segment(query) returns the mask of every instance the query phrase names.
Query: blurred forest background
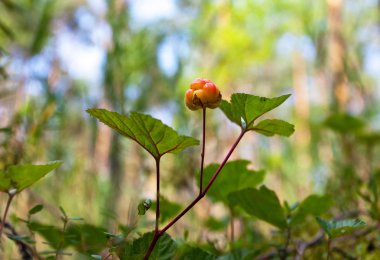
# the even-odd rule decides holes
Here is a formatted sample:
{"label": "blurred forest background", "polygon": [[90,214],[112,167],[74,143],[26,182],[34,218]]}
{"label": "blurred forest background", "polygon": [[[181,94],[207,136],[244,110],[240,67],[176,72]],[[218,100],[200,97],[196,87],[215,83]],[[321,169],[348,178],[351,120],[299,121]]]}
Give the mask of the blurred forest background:
{"label": "blurred forest background", "polygon": [[[137,220],[137,205],[140,200],[155,197],[154,161],[137,145],[89,117],[85,110],[92,107],[101,107],[124,113],[135,111],[148,113],[182,133],[201,139],[201,113],[187,110],[183,102],[184,93],[193,79],[200,77],[211,79],[220,88],[225,100],[235,91],[270,97],[291,93],[291,98],[281,108],[271,113],[295,124],[295,134],[289,138],[267,138],[254,134],[247,136],[232,156],[251,161],[250,168],[267,170],[265,184],[275,190],[282,201],[297,202],[312,193],[333,194],[336,212],[366,211],[363,184],[371,180],[371,172],[379,168],[380,114],[380,1],[372,0],[265,1],[259,0],[130,0],[69,0],[65,1],[43,0],[0,0],[0,170],[17,163],[36,163],[62,159],[63,165],[38,184],[16,198],[10,212],[10,222],[17,223],[17,217],[23,217],[34,204],[43,203],[46,209],[38,216],[46,223],[56,224],[61,205],[69,215],[82,217],[86,222],[117,232],[117,227],[137,224],[141,232],[153,229],[154,217],[153,211]],[[178,155],[168,155],[162,164],[162,194],[171,201],[185,206],[198,192],[194,177],[199,169],[200,152],[198,146]],[[230,213],[222,206],[205,199],[169,231],[173,237],[182,236],[184,230],[189,230],[189,240],[216,241],[222,245],[225,231],[212,231],[194,223],[205,222],[210,216],[221,221]],[[239,133],[239,129],[225,118],[222,111],[208,110],[206,164],[220,162]],[[0,202],[4,206],[6,197],[1,195]]]}

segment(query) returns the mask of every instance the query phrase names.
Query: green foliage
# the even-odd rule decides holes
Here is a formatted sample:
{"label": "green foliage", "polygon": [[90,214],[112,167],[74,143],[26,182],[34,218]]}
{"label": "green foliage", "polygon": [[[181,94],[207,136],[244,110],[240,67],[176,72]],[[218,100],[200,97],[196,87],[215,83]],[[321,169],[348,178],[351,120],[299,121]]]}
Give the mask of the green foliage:
{"label": "green foliage", "polygon": [[[182,207],[180,204],[169,201],[168,199],[163,196],[160,196],[160,223],[164,223],[173,217],[180,211]],[[153,201],[152,204],[152,210],[156,211],[156,201]]]}
{"label": "green foliage", "polygon": [[333,204],[333,200],[331,196],[327,195],[310,195],[299,204],[295,210],[295,211],[292,216],[290,221],[290,225],[294,225],[302,223],[308,215],[310,215],[316,217],[321,215],[325,213],[331,208]]}
{"label": "green foliage", "polygon": [[365,124],[362,119],[359,118],[345,113],[337,113],[329,116],[325,121],[325,125],[330,128],[340,133],[356,133],[363,129],[365,125]]}
{"label": "green foliage", "polygon": [[[131,260],[139,260],[143,258],[148,247],[154,236],[152,232],[146,233],[141,237],[127,244],[123,251],[120,255],[120,259]],[[163,234],[158,241],[149,259],[155,260],[156,259],[165,260],[165,259],[169,260],[173,258],[177,245],[168,234]]]}
{"label": "green foliage", "polygon": [[[229,201],[227,197],[229,193],[240,190],[246,188],[254,188],[264,180],[265,174],[264,170],[257,171],[249,170],[247,166],[251,163],[246,160],[235,160],[227,163],[223,168],[212,186],[206,195],[214,200],[222,202],[228,205],[230,205]],[[204,169],[204,173],[203,180],[206,184],[210,181],[212,177],[220,165],[218,164],[211,164]],[[197,182],[199,186],[199,178],[197,178]]]}
{"label": "green foliage", "polygon": [[317,216],[317,221],[323,230],[327,233],[330,238],[333,238],[344,235],[348,235],[356,230],[361,229],[366,226],[366,223],[359,219],[334,220],[324,220],[318,217]]}
{"label": "green foliage", "polygon": [[54,161],[43,165],[34,165],[30,164],[14,165],[10,166],[5,172],[0,172],[0,191],[8,193],[11,189],[15,189],[17,193],[18,193],[32,185],[43,177],[47,174],[55,169],[63,163],[59,161]]}
{"label": "green foliage", "polygon": [[[64,234],[63,244],[62,241],[62,231],[58,228],[54,226],[44,224],[37,222],[30,222],[30,229],[34,232],[38,233],[42,236],[47,244],[54,249],[58,249],[62,250],[71,246],[75,248],[79,252],[90,254],[94,254],[101,251],[107,243],[107,237],[105,234],[106,229],[89,224],[73,224],[69,225],[69,226]],[[86,245],[85,247],[82,245]]]}
{"label": "green foliage", "polygon": [[31,209],[30,209],[28,213],[29,215],[33,215],[39,212],[43,209],[43,205],[39,204],[35,206]]}
{"label": "green foliage", "polygon": [[138,205],[138,215],[145,215],[145,214],[151,207],[152,203],[150,199],[146,199],[148,200],[142,200]]}
{"label": "green foliage", "polygon": [[[229,102],[222,100],[220,108],[229,119],[244,129],[251,129],[253,124],[255,120],[264,114],[272,110],[282,104],[291,95],[284,95],[279,97],[273,98],[269,98],[240,93],[236,93],[231,96],[231,101]],[[286,126],[286,131],[283,130],[281,131],[277,129],[282,134],[289,132],[288,127],[290,126]],[[280,123],[282,128],[284,127],[284,123]],[[270,130],[274,127],[266,127]],[[273,134],[277,134],[274,131]]]}
{"label": "green foliage", "polygon": [[279,135],[288,137],[293,134],[294,130],[294,125],[291,124],[282,120],[274,119],[267,119],[260,122],[256,125],[250,129],[266,136],[268,136]]}
{"label": "green foliage", "polygon": [[231,193],[228,197],[232,204],[239,206],[245,210],[249,214],[256,217],[277,227],[281,229],[286,229],[287,225],[286,219],[284,211],[276,194],[271,190],[264,186],[262,186],[258,189],[248,188],[235,192]]}
{"label": "green foliage", "polygon": [[179,250],[177,250],[181,252],[177,252],[176,257],[175,259],[192,260],[197,259],[208,260],[212,260],[216,259],[216,256],[202,249],[197,247],[193,247],[186,245],[184,247]]}
{"label": "green foliage", "polygon": [[108,111],[104,109],[88,109],[87,112],[91,115],[121,134],[135,141],[139,144],[155,158],[158,159],[163,155],[167,153],[178,153],[190,146],[198,145],[199,141],[191,137],[178,135],[175,130],[164,124],[159,120],[147,115],[135,112],[131,112],[130,116],[128,117],[115,112]]}

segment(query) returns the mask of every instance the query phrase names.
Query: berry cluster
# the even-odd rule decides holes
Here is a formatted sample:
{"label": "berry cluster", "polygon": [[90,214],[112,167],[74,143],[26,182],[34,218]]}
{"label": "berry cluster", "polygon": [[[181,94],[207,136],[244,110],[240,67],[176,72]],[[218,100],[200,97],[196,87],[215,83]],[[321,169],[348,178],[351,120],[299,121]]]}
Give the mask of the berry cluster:
{"label": "berry cluster", "polygon": [[195,110],[203,108],[217,108],[221,100],[222,96],[219,90],[215,84],[211,81],[207,79],[199,78],[193,81],[190,86],[190,89],[187,90],[185,96],[185,102],[187,107],[191,110]]}

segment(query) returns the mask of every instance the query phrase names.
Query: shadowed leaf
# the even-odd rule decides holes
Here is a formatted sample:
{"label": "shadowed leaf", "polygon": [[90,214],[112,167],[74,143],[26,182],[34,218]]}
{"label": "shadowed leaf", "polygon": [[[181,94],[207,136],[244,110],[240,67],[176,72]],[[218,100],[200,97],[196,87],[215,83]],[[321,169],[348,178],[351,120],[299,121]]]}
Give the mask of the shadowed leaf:
{"label": "shadowed leaf", "polygon": [[[236,160],[227,163],[223,168],[213,184],[206,195],[216,201],[221,201],[225,203],[225,204],[229,204],[229,201],[227,197],[229,193],[240,190],[246,188],[254,188],[264,180],[265,172],[264,170],[258,171],[254,171],[247,168],[250,162],[246,160]],[[219,167],[219,164],[211,164],[204,169],[204,176],[203,180],[204,186],[210,181],[213,175]],[[197,182],[199,187],[199,179],[197,176]]]}
{"label": "shadowed leaf", "polygon": [[366,226],[365,222],[359,219],[334,220],[324,220],[318,217],[317,216],[317,221],[321,227],[328,235],[331,238],[349,234],[353,232],[358,229],[360,229]]}
{"label": "shadowed leaf", "polygon": [[285,215],[284,211],[282,207],[276,194],[264,186],[259,189],[248,188],[235,192],[231,193],[228,197],[232,203],[237,205],[244,209],[247,213],[271,224],[281,229],[283,229],[287,227]]}

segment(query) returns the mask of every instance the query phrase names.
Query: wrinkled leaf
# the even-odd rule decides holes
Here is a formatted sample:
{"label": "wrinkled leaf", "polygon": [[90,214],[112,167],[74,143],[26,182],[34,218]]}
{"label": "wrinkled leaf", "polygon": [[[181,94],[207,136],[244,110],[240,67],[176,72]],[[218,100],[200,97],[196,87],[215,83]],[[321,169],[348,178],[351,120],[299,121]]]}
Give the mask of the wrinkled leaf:
{"label": "wrinkled leaf", "polygon": [[156,159],[167,153],[178,153],[188,147],[199,144],[199,141],[191,137],[178,135],[176,131],[164,124],[159,120],[148,115],[135,112],[131,112],[129,117],[120,114],[116,112],[108,111],[104,109],[88,109],[87,112],[91,115],[121,134],[135,141],[151,154]]}
{"label": "wrinkled leaf", "polygon": [[[120,257],[121,260],[142,260],[153,238],[153,232],[149,232],[151,233],[146,233],[141,237],[128,244],[127,245],[121,254]],[[173,257],[177,248],[176,244],[169,235],[165,233],[164,235],[160,237],[155,246],[149,258],[151,260],[159,259],[160,260],[168,260],[173,259]]]}
{"label": "wrinkled leaf", "polygon": [[285,214],[283,209],[276,194],[264,186],[259,189],[248,188],[235,192],[231,193],[228,197],[231,202],[232,203],[244,209],[247,213],[271,224],[281,229],[285,229],[287,226]]}
{"label": "wrinkled leaf", "polygon": [[291,124],[285,121],[280,120],[276,119],[267,119],[260,122],[256,125],[250,128],[250,129],[266,136],[270,136],[277,135],[286,136],[288,137],[293,134],[294,130],[294,125]]}
{"label": "wrinkled leaf", "polygon": [[[211,187],[206,195],[216,201],[220,201],[229,204],[227,197],[229,193],[240,190],[246,188],[254,188],[264,180],[265,172],[264,170],[256,171],[250,170],[247,168],[250,162],[246,160],[237,160],[226,163],[225,165]],[[205,187],[211,179],[213,175],[219,167],[219,164],[211,164],[204,169],[203,182],[203,187]],[[199,176],[197,176],[197,182],[199,187]]]}
{"label": "wrinkled leaf", "polygon": [[7,192],[11,189],[16,189],[17,194],[24,189],[30,186],[39,180],[47,174],[55,169],[63,163],[59,161],[54,161],[43,165],[37,165],[27,164],[13,165],[8,168],[5,172],[0,172],[0,191]]}
{"label": "wrinkled leaf", "polygon": [[275,108],[283,103],[290,95],[285,95],[278,97],[274,98],[270,98],[262,97],[241,93],[236,93],[231,96],[231,101],[229,102],[222,100],[220,106],[220,108],[229,119],[244,129],[243,123],[249,128],[255,120],[264,114]]}
{"label": "wrinkled leaf", "polygon": [[323,230],[327,233],[330,238],[332,238],[344,235],[350,234],[356,230],[360,229],[366,226],[365,222],[359,219],[334,220],[324,220],[318,217],[317,216],[317,221]]}

